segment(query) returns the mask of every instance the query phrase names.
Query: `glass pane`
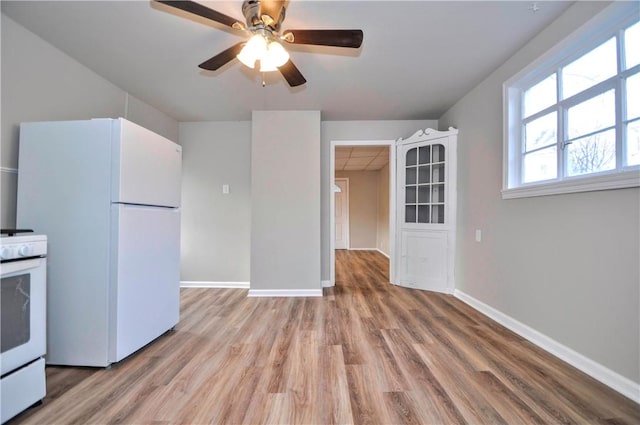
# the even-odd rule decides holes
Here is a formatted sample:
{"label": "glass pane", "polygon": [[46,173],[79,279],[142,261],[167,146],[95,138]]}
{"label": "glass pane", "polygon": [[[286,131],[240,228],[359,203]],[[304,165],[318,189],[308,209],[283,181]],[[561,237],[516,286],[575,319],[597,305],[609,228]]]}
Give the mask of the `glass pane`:
{"label": "glass pane", "polygon": [[408,166],[417,164],[417,148],[413,148],[408,151],[406,155],[406,165]]}
{"label": "glass pane", "polygon": [[626,129],[627,150],[626,155],[627,161],[627,165],[631,166],[634,165],[640,165],[640,120],[638,120],[627,124]]}
{"label": "glass pane", "polygon": [[530,122],[525,125],[525,150],[526,152],[556,143],[557,113],[554,112],[543,116]]}
{"label": "glass pane", "polygon": [[408,185],[415,185],[416,183],[416,179],[417,175],[415,166],[410,168],[406,168],[406,180],[405,184]]}
{"label": "glass pane", "polygon": [[430,155],[430,146],[424,146],[419,148],[419,163],[422,164],[427,164],[431,162]]}
{"label": "glass pane", "polygon": [[440,164],[438,165],[434,165],[433,168],[432,173],[433,173],[432,177],[432,181],[435,182],[444,182],[444,164]]}
{"label": "glass pane", "polygon": [[625,47],[626,69],[632,68],[634,66],[640,63],[640,21],[625,30],[624,41],[625,39]]}
{"label": "glass pane", "polygon": [[524,96],[524,117],[529,116],[556,103],[557,99],[556,74],[554,73],[539,83],[525,91]]}
{"label": "glass pane", "polygon": [[430,201],[430,194],[431,188],[428,184],[423,186],[419,186],[418,189],[418,203],[424,204],[425,203],[429,203]]}
{"label": "glass pane", "polygon": [[555,145],[548,148],[533,152],[524,156],[524,166],[523,181],[527,183],[556,178],[557,174],[557,150]]}
{"label": "glass pane", "polygon": [[23,345],[30,340],[30,332],[31,328],[30,321],[31,314],[30,307],[30,282],[31,274],[27,273],[16,276],[3,278],[1,279],[0,301],[0,330],[1,334],[0,343],[0,352],[3,353],[19,346]]}
{"label": "glass pane", "polygon": [[419,166],[418,184],[419,183],[429,183],[430,181],[430,167],[431,166],[428,165],[424,166]]}
{"label": "glass pane", "polygon": [[432,203],[443,203],[444,201],[444,184],[437,184],[432,186]]}
{"label": "glass pane", "polygon": [[626,79],[626,92],[627,106],[626,108],[627,112],[626,119],[630,120],[634,118],[640,117],[640,74],[636,74]]}
{"label": "glass pane", "polygon": [[432,213],[431,222],[434,223],[444,223],[444,205],[436,205],[432,207]]}
{"label": "glass pane", "polygon": [[615,36],[562,69],[562,92],[565,99],[611,77],[617,73],[616,49]]}
{"label": "glass pane", "polygon": [[415,223],[416,221],[416,206],[414,205],[407,205],[405,208],[405,222],[408,223]]}
{"label": "glass pane", "polygon": [[416,188],[417,187],[414,186],[410,187],[406,187],[405,194],[405,203],[409,204],[416,203]]}
{"label": "glass pane", "polygon": [[430,207],[427,205],[422,205],[418,206],[418,222],[421,223],[429,223],[429,213]]}
{"label": "glass pane", "polygon": [[614,169],[616,165],[615,152],[615,130],[612,129],[604,132],[595,134],[581,139],[575,140],[567,147],[567,174],[570,176],[597,172]]}
{"label": "glass pane", "polygon": [[445,160],[445,150],[444,146],[440,144],[437,144],[432,146],[432,155],[433,157],[432,162],[444,162]]}
{"label": "glass pane", "polygon": [[604,93],[579,104],[573,107],[568,110],[568,121],[567,125],[569,140],[604,128],[613,126],[615,123],[615,102],[614,89]]}

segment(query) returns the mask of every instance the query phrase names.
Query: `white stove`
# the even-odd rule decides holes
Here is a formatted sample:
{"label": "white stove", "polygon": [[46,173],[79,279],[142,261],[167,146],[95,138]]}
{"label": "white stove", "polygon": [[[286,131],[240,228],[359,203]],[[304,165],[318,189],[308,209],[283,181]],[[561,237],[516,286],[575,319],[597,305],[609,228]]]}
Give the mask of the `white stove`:
{"label": "white stove", "polygon": [[46,292],[47,236],[32,234],[32,230],[3,229],[0,238],[0,273],[1,277],[0,312],[0,366],[1,370],[0,385],[0,421],[4,423],[33,404],[42,400],[46,394],[44,360],[46,349]]}

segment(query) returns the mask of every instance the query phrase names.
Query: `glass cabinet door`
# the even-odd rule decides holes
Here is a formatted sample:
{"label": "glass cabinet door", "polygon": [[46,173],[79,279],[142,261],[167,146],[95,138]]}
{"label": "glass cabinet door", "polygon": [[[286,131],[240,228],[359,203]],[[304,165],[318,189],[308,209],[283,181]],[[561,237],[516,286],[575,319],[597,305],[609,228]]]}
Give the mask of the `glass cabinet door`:
{"label": "glass cabinet door", "polygon": [[433,144],[410,149],[406,152],[405,165],[405,223],[445,224],[445,147],[441,144]]}

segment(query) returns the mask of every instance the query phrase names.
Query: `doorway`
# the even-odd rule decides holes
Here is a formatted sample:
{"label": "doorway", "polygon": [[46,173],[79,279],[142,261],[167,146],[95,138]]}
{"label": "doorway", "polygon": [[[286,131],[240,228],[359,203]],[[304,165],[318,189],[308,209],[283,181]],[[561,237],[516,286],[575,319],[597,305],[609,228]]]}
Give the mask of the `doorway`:
{"label": "doorway", "polygon": [[[335,286],[336,249],[341,249],[341,241],[337,241],[336,227],[337,221],[336,178],[348,178],[350,199],[349,211],[350,221],[348,243],[344,249],[357,250],[371,250],[378,251],[389,258],[389,271],[390,281],[394,283],[394,249],[396,217],[395,196],[396,165],[394,140],[370,140],[365,141],[332,141],[330,149],[330,165],[329,176],[331,180],[328,185],[330,189],[330,279],[329,286]],[[376,199],[375,211],[367,211],[361,204],[358,208],[357,198],[359,185],[370,192],[374,183],[386,199],[381,206]],[[364,224],[358,221],[358,214],[362,215],[364,221],[368,221],[363,227],[369,227],[368,231],[355,224]],[[374,225],[375,237],[371,237],[371,225]],[[345,152],[349,153],[350,162],[345,159]],[[380,220],[377,219],[379,209],[385,210],[380,214]],[[383,175],[376,178],[382,168]],[[345,162],[351,163],[347,167]],[[358,172],[364,172],[361,176]]]}

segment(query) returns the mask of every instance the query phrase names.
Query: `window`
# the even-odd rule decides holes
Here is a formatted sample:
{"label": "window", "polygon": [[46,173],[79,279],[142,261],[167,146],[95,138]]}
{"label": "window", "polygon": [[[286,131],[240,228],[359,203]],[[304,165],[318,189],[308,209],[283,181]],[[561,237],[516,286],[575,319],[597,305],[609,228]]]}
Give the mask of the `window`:
{"label": "window", "polygon": [[609,7],[566,40],[504,84],[505,118],[505,144],[503,198],[508,198],[624,187],[640,186],[640,28],[638,4],[634,2],[622,2]]}

